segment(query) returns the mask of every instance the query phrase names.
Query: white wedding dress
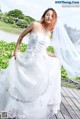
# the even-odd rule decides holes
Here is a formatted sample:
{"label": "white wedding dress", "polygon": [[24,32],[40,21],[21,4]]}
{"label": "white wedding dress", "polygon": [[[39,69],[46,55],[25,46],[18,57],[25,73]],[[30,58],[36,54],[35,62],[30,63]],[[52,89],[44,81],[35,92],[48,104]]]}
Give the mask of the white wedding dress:
{"label": "white wedding dress", "polygon": [[56,57],[51,57],[47,54],[46,49],[50,44],[50,38],[46,35],[42,33],[38,32],[36,33],[31,33],[28,40],[29,40],[28,48],[27,49],[24,54],[22,54],[18,52],[16,57],[16,61],[13,56],[9,61],[9,65],[0,75],[0,112],[5,111],[3,112],[7,112],[9,118],[10,117],[15,117],[19,119],[49,119],[52,115],[56,114],[59,109],[60,111],[61,95],[61,66],[58,58]]}

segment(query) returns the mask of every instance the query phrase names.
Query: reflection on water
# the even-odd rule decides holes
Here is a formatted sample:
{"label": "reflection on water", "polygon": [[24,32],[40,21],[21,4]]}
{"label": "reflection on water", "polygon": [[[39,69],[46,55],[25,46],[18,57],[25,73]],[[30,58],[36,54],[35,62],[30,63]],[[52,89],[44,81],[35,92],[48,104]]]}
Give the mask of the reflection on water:
{"label": "reflection on water", "polygon": [[[17,42],[18,38],[20,34],[19,35],[15,34],[14,34],[0,30],[0,40],[6,41],[9,42]],[[22,42],[27,44],[28,42],[28,36],[24,37],[24,38]]]}

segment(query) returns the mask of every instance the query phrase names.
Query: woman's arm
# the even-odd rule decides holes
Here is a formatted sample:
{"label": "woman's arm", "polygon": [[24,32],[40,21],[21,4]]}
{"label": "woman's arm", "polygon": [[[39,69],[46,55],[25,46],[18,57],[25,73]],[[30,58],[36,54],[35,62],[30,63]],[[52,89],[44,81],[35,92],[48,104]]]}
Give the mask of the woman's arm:
{"label": "woman's arm", "polygon": [[17,42],[16,46],[15,51],[17,51],[21,42],[22,42],[23,37],[31,31],[32,31],[34,23],[30,24],[32,25],[28,25],[30,26],[26,28],[20,35]]}
{"label": "woman's arm", "polygon": [[56,57],[56,55],[55,54],[48,51],[47,50],[47,54],[52,57]]}
{"label": "woman's arm", "polygon": [[16,56],[17,50],[18,50],[24,36],[33,30],[34,24],[34,22],[30,24],[20,35],[16,44],[16,48],[15,48],[13,56],[14,54],[15,58],[16,60]]}

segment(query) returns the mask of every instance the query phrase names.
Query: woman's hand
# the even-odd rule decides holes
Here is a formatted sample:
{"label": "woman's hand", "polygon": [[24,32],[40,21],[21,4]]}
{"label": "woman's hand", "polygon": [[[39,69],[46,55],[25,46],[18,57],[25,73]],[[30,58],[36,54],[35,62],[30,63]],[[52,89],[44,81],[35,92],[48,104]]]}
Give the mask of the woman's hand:
{"label": "woman's hand", "polygon": [[53,52],[52,57],[56,57],[56,56]]}
{"label": "woman's hand", "polygon": [[56,57],[57,56],[53,53],[47,51],[47,54],[52,57]]}
{"label": "woman's hand", "polygon": [[16,61],[16,59],[17,51],[14,51],[13,55]]}

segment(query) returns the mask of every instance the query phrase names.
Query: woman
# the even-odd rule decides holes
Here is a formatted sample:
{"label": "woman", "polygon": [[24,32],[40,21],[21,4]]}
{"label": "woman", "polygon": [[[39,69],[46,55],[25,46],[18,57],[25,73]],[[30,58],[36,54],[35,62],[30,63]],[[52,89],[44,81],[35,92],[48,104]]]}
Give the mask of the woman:
{"label": "woman", "polygon": [[[56,22],[57,18],[57,15],[55,10],[51,8],[50,8],[46,10],[43,15],[40,22],[33,22],[33,23],[29,25],[29,27],[24,30],[21,34],[17,42],[16,47],[14,52],[14,56],[10,59],[8,68],[7,68],[1,76],[0,83],[0,88],[2,89],[0,92],[0,111],[6,111],[8,115],[8,117],[12,117],[28,119],[47,119],[57,113],[57,112],[60,108],[61,98],[61,76],[59,59],[53,53],[47,52],[47,48],[50,44],[51,32],[53,32],[54,26]],[[29,32],[30,34],[28,47],[24,54],[19,53],[18,50],[19,46],[22,41],[23,37],[28,34]]]}

